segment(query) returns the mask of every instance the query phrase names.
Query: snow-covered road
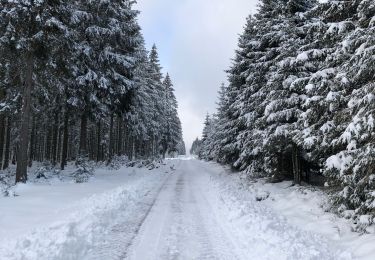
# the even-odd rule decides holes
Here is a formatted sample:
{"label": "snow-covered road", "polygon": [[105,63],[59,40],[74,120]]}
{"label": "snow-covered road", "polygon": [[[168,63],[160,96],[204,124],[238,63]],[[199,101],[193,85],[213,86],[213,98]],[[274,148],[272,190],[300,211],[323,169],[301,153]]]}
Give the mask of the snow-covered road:
{"label": "snow-covered road", "polygon": [[[0,239],[0,259],[52,260],[57,259],[71,260],[80,259],[94,260],[105,259],[147,260],[254,259],[299,259],[352,259],[352,255],[337,244],[332,244],[326,237],[294,225],[285,217],[267,204],[257,201],[259,194],[249,188],[249,183],[238,178],[238,174],[232,174],[220,166],[196,160],[168,160],[166,165],[152,171],[145,169],[128,169],[124,168],[113,174],[106,172],[99,173],[95,179],[84,185],[71,184],[22,186],[16,191],[20,197],[2,199],[5,214],[0,219]],[[7,225],[10,219],[23,224],[16,229]],[[40,207],[39,214],[30,214],[38,205],[45,205]],[[18,216],[19,206],[26,215]],[[24,203],[26,198],[30,208]],[[69,199],[72,203],[66,204]],[[33,224],[33,229],[28,228]]]}
{"label": "snow-covered road", "polygon": [[203,190],[207,188],[207,173],[201,168],[202,164],[189,160],[191,161],[178,161],[175,166],[176,170],[174,174],[170,176],[159,194],[152,208],[144,222],[133,244],[129,249],[128,254],[128,259],[234,259],[239,259],[236,249],[230,238],[220,224],[219,220],[214,214],[207,197]]}
{"label": "snow-covered road", "polygon": [[228,178],[226,174],[222,175],[219,168],[207,163],[195,160],[187,160],[183,161],[175,161],[175,171],[168,179],[162,188],[136,236],[126,254],[126,259],[140,260],[155,259],[184,259],[188,260],[197,259],[314,259],[351,259],[350,254],[341,252],[329,245],[327,240],[316,234],[300,230],[288,224],[286,220],[267,207],[258,203],[253,195],[241,189],[241,185]]}

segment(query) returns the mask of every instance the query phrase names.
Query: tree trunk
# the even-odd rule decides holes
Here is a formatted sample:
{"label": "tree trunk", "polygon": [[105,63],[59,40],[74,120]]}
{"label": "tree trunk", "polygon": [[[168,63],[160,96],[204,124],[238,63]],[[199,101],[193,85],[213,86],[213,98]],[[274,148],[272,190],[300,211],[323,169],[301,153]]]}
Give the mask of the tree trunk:
{"label": "tree trunk", "polygon": [[[0,171],[3,167],[4,151],[5,143],[6,127],[5,122],[6,124],[5,119],[6,119],[4,113],[0,113]],[[4,90],[0,90],[0,101],[3,101],[5,98],[5,92]]]}
{"label": "tree trunk", "polygon": [[294,183],[298,185],[302,184],[301,183],[301,165],[298,150],[298,148],[295,144],[293,147],[293,155],[292,153],[293,159],[293,167]]}
{"label": "tree trunk", "polygon": [[56,165],[58,161],[59,163],[61,158],[62,140],[62,132],[63,132],[60,125],[61,124],[60,122],[58,129],[58,140],[57,144],[56,159],[56,163],[55,163]]}
{"label": "tree trunk", "polygon": [[0,114],[0,169],[2,169],[3,165],[4,154],[5,140],[6,131],[6,127],[5,122],[6,124],[5,117],[3,114]]}
{"label": "tree trunk", "polygon": [[11,165],[16,165],[18,150],[18,146],[15,146],[13,149],[11,163],[13,164]]}
{"label": "tree trunk", "polygon": [[118,132],[117,149],[117,155],[120,156],[122,155],[122,123],[121,116],[118,116]]}
{"label": "tree trunk", "polygon": [[108,159],[107,164],[109,164],[112,160],[113,156],[114,142],[113,138],[113,134],[114,120],[113,115],[112,113],[110,117],[110,121],[109,138],[108,155]]}
{"label": "tree trunk", "polygon": [[16,179],[16,183],[21,182],[26,182],[27,180],[28,153],[30,134],[29,124],[31,117],[31,105],[32,99],[31,95],[33,86],[33,69],[34,63],[33,58],[30,53],[26,58],[25,78],[23,94],[23,102],[21,114],[20,129],[20,138],[19,149],[17,158]]}
{"label": "tree trunk", "polygon": [[87,153],[87,116],[85,112],[81,117],[80,137],[79,155],[79,156],[83,157],[87,157],[88,154]]}
{"label": "tree trunk", "polygon": [[97,124],[97,149],[96,160],[97,162],[101,161],[101,124],[100,119]]}
{"label": "tree trunk", "polygon": [[68,148],[69,132],[69,112],[68,108],[66,108],[64,117],[63,136],[62,152],[61,157],[61,170],[65,170],[64,169],[67,163]]}
{"label": "tree trunk", "polygon": [[49,126],[46,126],[47,131],[45,137],[46,135],[46,138],[44,144],[44,158],[48,161],[50,162],[51,160],[51,150],[52,132],[52,127],[48,125]]}
{"label": "tree trunk", "polygon": [[151,151],[153,159],[155,159],[155,138],[153,135],[151,142]]}
{"label": "tree trunk", "polygon": [[35,153],[36,149],[35,142],[36,127],[35,118],[33,118],[32,123],[32,128],[30,140],[30,146],[29,161],[28,166],[31,167],[32,165],[32,163],[35,158]]}
{"label": "tree trunk", "polygon": [[7,169],[9,167],[10,151],[11,129],[11,118],[9,115],[7,118],[6,135],[5,147],[4,156],[3,170]]}
{"label": "tree trunk", "polygon": [[59,115],[57,111],[56,110],[55,117],[53,128],[52,144],[51,155],[52,163],[54,166],[56,165],[57,157],[58,136],[59,132]]}
{"label": "tree trunk", "polygon": [[91,127],[88,127],[88,137],[87,142],[88,152],[88,156],[89,160],[93,160],[92,161],[96,159],[96,135],[95,130],[91,129]]}

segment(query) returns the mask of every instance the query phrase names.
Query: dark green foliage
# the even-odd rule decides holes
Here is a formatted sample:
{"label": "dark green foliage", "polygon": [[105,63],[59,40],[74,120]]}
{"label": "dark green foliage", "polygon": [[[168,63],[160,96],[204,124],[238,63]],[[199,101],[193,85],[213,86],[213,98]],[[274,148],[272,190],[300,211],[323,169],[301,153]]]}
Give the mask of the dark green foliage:
{"label": "dark green foliage", "polygon": [[[27,181],[27,166],[31,166],[33,161],[48,161],[55,165],[60,161],[61,168],[65,167],[68,161],[79,161],[78,165],[84,165],[88,160],[105,161],[109,164],[114,156],[127,156],[133,159],[160,158],[168,153],[175,153],[182,142],[181,124],[177,114],[177,102],[173,92],[173,87],[169,75],[165,79],[164,85],[156,47],[148,55],[137,19],[139,12],[133,9],[134,1],[129,0],[99,1],[49,1],[0,0],[0,7],[0,147],[0,166],[9,164],[9,160],[17,161],[21,174],[17,181]],[[83,167],[76,173],[84,177],[86,171]]]}
{"label": "dark green foliage", "polygon": [[240,37],[237,51],[231,67],[228,71],[229,85],[220,90],[218,114],[206,120],[203,139],[199,144],[199,155],[203,158],[229,164],[240,170],[245,170],[252,176],[269,176],[274,182],[290,178],[298,185],[301,181],[316,183],[325,178],[328,185],[341,190],[332,197],[339,212],[345,214],[345,210],[355,210],[354,218],[360,215],[373,214],[375,205],[374,187],[374,111],[375,61],[374,49],[375,21],[374,16],[375,4],[371,0],[339,1],[330,1],[323,3],[305,0],[262,0],[259,5],[258,13],[248,19],[244,32]]}

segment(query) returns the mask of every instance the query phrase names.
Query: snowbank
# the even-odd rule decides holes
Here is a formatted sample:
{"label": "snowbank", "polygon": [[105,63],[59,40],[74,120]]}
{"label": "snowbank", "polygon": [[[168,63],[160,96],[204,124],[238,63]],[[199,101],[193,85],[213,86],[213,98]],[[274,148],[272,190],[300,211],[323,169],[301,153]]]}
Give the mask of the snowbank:
{"label": "snowbank", "polygon": [[[165,166],[159,169],[151,171],[143,168],[122,168],[116,171],[98,170],[93,178],[87,183],[77,184],[72,181],[64,182],[57,180],[47,183],[20,184],[13,190],[17,197],[0,197],[0,259],[25,259],[29,260],[38,259],[107,259],[100,254],[100,248],[108,247],[106,239],[106,234],[115,232],[116,226],[119,222],[119,218],[123,218],[122,228],[129,229],[129,232],[120,232],[124,234],[129,233],[129,237],[123,237],[121,241],[126,244],[126,240],[131,240],[131,232],[137,219],[142,217],[148,208],[147,201],[151,200],[170,172],[169,167]],[[119,255],[121,248],[117,248]],[[116,247],[116,242],[111,244]],[[109,251],[103,249],[103,253]],[[116,254],[115,248],[112,252]]]}
{"label": "snowbank", "polygon": [[[291,226],[306,232],[300,239],[296,239],[296,243],[304,243],[304,236],[309,237],[313,237],[315,241],[323,246],[327,244],[334,253],[333,259],[351,259],[372,260],[375,256],[375,250],[374,246],[375,240],[375,227],[371,234],[360,234],[352,231],[352,222],[327,211],[329,206],[327,195],[321,191],[310,187],[292,186],[292,182],[284,182],[276,184],[267,183],[262,179],[256,182],[251,180],[246,179],[245,174],[232,174],[228,175],[229,170],[221,170],[221,174],[217,176],[215,181],[220,188],[222,192],[229,193],[235,199],[225,202],[231,206],[228,216],[232,215],[232,219],[242,219],[247,224],[255,221],[250,217],[255,215],[250,211],[253,210],[260,212],[266,216],[271,216],[272,221],[259,223],[261,229],[267,230],[267,226],[271,225],[277,218],[280,223],[278,227],[272,227],[285,232],[285,236],[294,236],[293,230],[283,230],[284,221]],[[253,207],[251,203],[246,204],[246,201],[257,201],[259,207]],[[212,163],[211,166],[216,171],[220,171],[221,166]],[[234,205],[234,201],[244,201],[243,205]],[[302,252],[294,259],[303,259],[303,252]],[[292,244],[290,250],[294,250],[297,246]],[[273,241],[276,243],[284,243],[281,241]],[[265,239],[261,235],[258,239]],[[369,221],[364,218],[363,222]],[[307,246],[305,250],[310,250]],[[252,207],[249,211],[249,205]],[[242,236],[246,239],[246,235]]]}

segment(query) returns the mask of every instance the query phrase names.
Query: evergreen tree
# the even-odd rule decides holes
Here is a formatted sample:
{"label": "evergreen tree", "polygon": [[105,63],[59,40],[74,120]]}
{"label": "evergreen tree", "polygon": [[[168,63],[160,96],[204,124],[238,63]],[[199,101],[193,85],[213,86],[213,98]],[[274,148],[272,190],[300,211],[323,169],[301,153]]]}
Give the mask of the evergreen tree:
{"label": "evergreen tree", "polygon": [[196,141],[195,139],[190,150],[190,154],[193,155],[198,156],[200,152],[201,148],[202,142],[199,138],[196,138]]}
{"label": "evergreen tree", "polygon": [[[68,2],[44,1],[4,1],[1,1],[2,8],[1,15],[1,50],[8,62],[3,62],[8,68],[8,72],[14,73],[18,76],[10,75],[9,76],[20,80],[15,83],[19,83],[17,91],[22,99],[18,101],[23,103],[17,110],[19,113],[19,146],[23,149],[18,149],[17,160],[16,182],[26,182],[27,178],[27,170],[29,153],[30,133],[30,124],[32,116],[32,109],[34,101],[33,94],[37,85],[43,83],[43,71],[46,62],[48,63],[48,54],[51,54],[48,45],[56,35],[56,31],[63,26],[60,22],[58,14],[62,13],[61,7],[66,5]],[[13,53],[10,55],[4,54],[8,52]]]}
{"label": "evergreen tree", "polygon": [[323,3],[305,0],[262,0],[257,15],[249,17],[244,33],[240,36],[239,45],[233,64],[228,73],[229,85],[220,89],[218,115],[206,118],[202,141],[196,140],[192,148],[192,152],[198,153],[201,158],[227,163],[254,176],[264,175],[272,177],[276,181],[286,178],[293,178],[296,184],[321,178],[321,173],[330,180],[330,185],[337,185],[341,190],[334,197],[339,212],[355,209],[356,215],[369,214],[373,210],[375,179],[371,169],[374,167],[373,152],[375,148],[373,141],[374,113],[373,99],[374,65],[374,25],[373,12],[375,7],[372,1],[365,0],[347,1],[330,1]]}
{"label": "evergreen tree", "polygon": [[159,59],[157,48],[154,43],[151,50],[149,55],[150,69],[150,75],[153,82],[153,87],[155,95],[155,99],[154,100],[155,104],[155,108],[153,112],[154,114],[153,118],[156,123],[155,128],[155,132],[153,138],[154,147],[155,155],[158,155],[162,153],[161,140],[162,132],[165,127],[166,122],[164,117],[164,101],[165,99],[162,82],[163,76],[161,70],[162,70]]}
{"label": "evergreen tree", "polygon": [[111,162],[114,155],[121,156],[125,155],[132,159],[143,158],[158,158],[162,155],[161,142],[164,133],[168,142],[168,151],[173,152],[179,149],[183,152],[181,125],[177,113],[177,102],[173,92],[172,84],[162,84],[163,77],[159,63],[156,47],[152,49],[149,57],[137,21],[138,12],[133,9],[134,1],[128,0],[94,2],[90,1],[8,1],[2,0],[0,14],[0,170],[8,167],[10,159],[17,164],[17,182],[27,180],[27,166],[31,166],[33,161],[48,162],[54,167],[59,160],[62,170],[70,160],[82,165],[82,159]]}
{"label": "evergreen tree", "polygon": [[169,74],[167,74],[163,82],[164,97],[163,104],[164,102],[163,117],[165,121],[164,129],[161,140],[163,149],[163,157],[168,152],[177,152],[177,147],[181,140],[182,140],[182,136],[181,123],[178,117],[178,110],[177,112],[178,106],[177,101],[175,96],[172,82],[170,78]]}
{"label": "evergreen tree", "polygon": [[[345,53],[345,57],[340,64],[337,77],[340,81],[342,89],[335,97],[342,100],[342,105],[335,111],[333,123],[334,128],[331,132],[332,140],[330,157],[326,159],[325,166],[325,174],[331,178],[333,183],[337,183],[343,187],[343,191],[335,197],[337,205],[340,206],[340,210],[351,209],[355,209],[357,214],[366,214],[372,210],[371,204],[375,200],[370,191],[374,188],[373,178],[371,170],[374,164],[373,155],[374,144],[373,143],[373,127],[374,107],[372,104],[374,88],[373,87],[374,78],[373,59],[374,52],[372,47],[374,43],[373,37],[374,31],[368,11],[374,9],[373,4],[366,1],[356,1],[350,4],[350,8],[355,10],[347,20],[358,27],[348,32],[339,43],[338,49]],[[340,3],[346,7],[349,3]]]}
{"label": "evergreen tree", "polygon": [[220,141],[220,146],[218,147],[220,154],[219,161],[225,163],[233,164],[239,159],[242,146],[241,141],[238,137],[242,131],[247,130],[246,119],[246,115],[244,112],[243,106],[247,98],[248,98],[244,92],[244,88],[246,83],[247,76],[244,74],[248,72],[249,61],[248,56],[252,47],[251,40],[255,32],[254,23],[254,18],[249,15],[244,31],[239,40],[238,50],[236,50],[236,55],[231,68],[227,71],[228,75],[229,84],[226,90],[227,102],[228,106],[225,110],[225,113],[219,113],[219,120],[221,117],[220,133],[217,134],[225,137]]}

